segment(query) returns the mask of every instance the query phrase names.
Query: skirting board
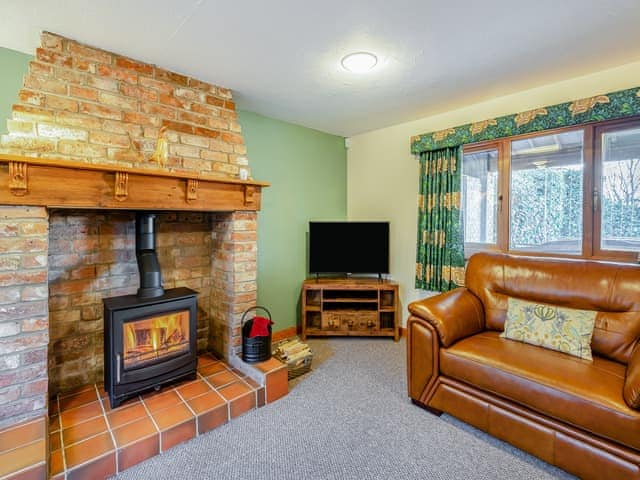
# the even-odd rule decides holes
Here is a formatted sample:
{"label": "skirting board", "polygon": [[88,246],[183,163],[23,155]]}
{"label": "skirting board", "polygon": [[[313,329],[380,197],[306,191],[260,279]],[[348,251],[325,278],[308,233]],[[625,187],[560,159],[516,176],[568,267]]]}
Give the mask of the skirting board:
{"label": "skirting board", "polygon": [[[300,333],[298,327],[289,327],[289,328],[277,331],[272,333],[272,342],[274,343],[294,336]],[[401,338],[406,336],[406,327],[400,327],[399,332]]]}
{"label": "skirting board", "polygon": [[272,333],[272,343],[280,341],[294,336],[298,334],[298,330],[296,326],[277,331]]}

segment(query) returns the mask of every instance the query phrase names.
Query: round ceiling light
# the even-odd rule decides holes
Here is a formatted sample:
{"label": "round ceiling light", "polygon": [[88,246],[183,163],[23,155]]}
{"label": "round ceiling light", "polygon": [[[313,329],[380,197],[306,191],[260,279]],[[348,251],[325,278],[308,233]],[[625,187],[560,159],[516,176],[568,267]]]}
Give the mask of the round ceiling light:
{"label": "round ceiling light", "polygon": [[341,61],[343,68],[352,73],[365,73],[371,70],[376,66],[378,59],[374,54],[367,52],[357,52],[344,56]]}

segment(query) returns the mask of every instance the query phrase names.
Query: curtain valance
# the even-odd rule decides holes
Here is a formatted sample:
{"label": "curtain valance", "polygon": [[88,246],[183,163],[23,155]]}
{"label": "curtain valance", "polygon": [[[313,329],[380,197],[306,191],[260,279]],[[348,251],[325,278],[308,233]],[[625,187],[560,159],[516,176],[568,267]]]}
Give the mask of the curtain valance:
{"label": "curtain valance", "polygon": [[598,121],[610,120],[635,115],[640,115],[640,86],[629,89],[535,109],[528,111],[495,118],[411,137],[411,152],[414,154],[505,137]]}

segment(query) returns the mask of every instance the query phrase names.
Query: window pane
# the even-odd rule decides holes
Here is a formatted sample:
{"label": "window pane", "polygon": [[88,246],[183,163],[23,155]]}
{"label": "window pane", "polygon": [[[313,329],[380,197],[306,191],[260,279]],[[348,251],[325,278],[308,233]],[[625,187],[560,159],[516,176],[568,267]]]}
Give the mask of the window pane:
{"label": "window pane", "polygon": [[582,250],[583,172],[583,130],[567,132],[513,141],[511,145],[510,248],[514,250],[571,254],[580,254]]}
{"label": "window pane", "polygon": [[465,243],[478,243],[495,244],[497,235],[497,202],[498,180],[498,150],[489,150],[489,151],[469,153],[464,155],[462,169],[462,212]]}
{"label": "window pane", "polygon": [[640,129],[634,129],[602,134],[602,174],[601,197],[601,248],[611,250],[640,251]]}

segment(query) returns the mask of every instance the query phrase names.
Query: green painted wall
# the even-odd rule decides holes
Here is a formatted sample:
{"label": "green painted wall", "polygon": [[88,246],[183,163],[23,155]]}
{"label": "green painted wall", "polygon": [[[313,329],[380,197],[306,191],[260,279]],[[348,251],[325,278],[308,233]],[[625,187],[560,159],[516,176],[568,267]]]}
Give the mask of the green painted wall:
{"label": "green painted wall", "polygon": [[248,151],[248,157],[253,177],[258,180],[270,182],[271,186],[263,190],[262,205],[258,221],[258,303],[271,311],[275,323],[274,331],[295,326],[299,317],[299,305],[301,284],[307,275],[307,244],[308,222],[312,220],[346,220],[346,151],[343,138],[287,123],[241,110],[238,117]]}
{"label": "green painted wall", "polygon": [[27,73],[29,61],[33,58],[32,56],[12,50],[0,47],[0,134],[7,133],[6,120],[10,118],[11,112],[11,106],[16,103],[19,90],[22,88],[23,76]]}
{"label": "green painted wall", "polygon": [[[270,182],[272,186],[263,190],[262,205],[258,225],[258,302],[270,310],[275,321],[274,330],[282,330],[296,325],[299,314],[299,298],[301,283],[307,276],[307,233],[309,220],[346,220],[346,152],[343,138],[276,120],[249,112],[240,111],[239,115],[253,177],[257,179]],[[0,133],[6,133],[6,119],[10,118],[11,106],[15,101],[32,56],[0,47]]]}

